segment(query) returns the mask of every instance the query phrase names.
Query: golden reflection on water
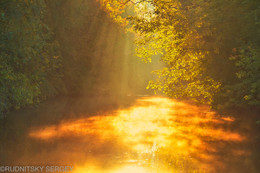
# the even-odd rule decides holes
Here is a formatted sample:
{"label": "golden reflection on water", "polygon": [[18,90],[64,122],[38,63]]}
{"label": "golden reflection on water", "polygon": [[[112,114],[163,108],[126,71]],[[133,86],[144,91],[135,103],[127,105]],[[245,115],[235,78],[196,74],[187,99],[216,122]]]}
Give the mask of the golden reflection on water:
{"label": "golden reflection on water", "polygon": [[[94,137],[94,141],[93,145],[102,143],[103,144],[111,139],[115,139],[122,148],[120,149],[121,155],[117,153],[113,162],[109,167],[103,168],[102,165],[88,160],[85,164],[75,165],[74,173],[100,172],[123,173],[133,172],[136,173],[161,172],[214,172],[214,166],[221,166],[221,164],[214,154],[218,151],[218,147],[212,143],[221,142],[241,142],[246,139],[239,134],[220,127],[220,125],[232,123],[235,119],[228,117],[220,117],[206,107],[200,107],[185,103],[165,98],[155,97],[145,97],[137,100],[135,105],[127,109],[119,110],[102,115],[61,122],[60,124],[40,128],[32,129],[29,134],[30,137],[48,142],[58,139],[76,137],[83,139],[85,138]],[[243,154],[247,154],[245,151],[235,151],[232,153]],[[102,157],[99,153],[96,157]],[[96,160],[94,153],[93,160]]]}

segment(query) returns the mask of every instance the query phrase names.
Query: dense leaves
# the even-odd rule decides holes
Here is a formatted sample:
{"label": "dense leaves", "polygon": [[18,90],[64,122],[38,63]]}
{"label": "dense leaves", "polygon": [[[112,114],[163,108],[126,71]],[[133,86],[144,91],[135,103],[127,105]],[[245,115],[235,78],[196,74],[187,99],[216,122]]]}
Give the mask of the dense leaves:
{"label": "dense leaves", "polygon": [[[203,103],[209,103],[221,108],[236,105],[259,105],[259,70],[260,66],[259,61],[259,28],[260,2],[255,0],[214,1],[176,0],[161,0],[121,1],[103,0],[104,8],[116,19],[126,20],[129,24],[127,29],[136,33],[137,55],[141,57],[145,62],[149,62],[153,59],[153,55],[161,54],[161,59],[165,64],[165,68],[154,72],[158,76],[157,80],[150,81],[148,87],[157,90],[162,90],[166,95],[176,98],[188,98]],[[129,9],[135,9],[135,14],[125,17],[125,13]]]}
{"label": "dense leaves", "polygon": [[62,74],[58,70],[61,63],[61,59],[59,51],[59,45],[53,38],[53,34],[45,22],[45,18],[47,11],[44,1],[18,1],[2,0],[0,3],[1,24],[0,57],[0,114],[11,108],[19,108],[25,105],[34,103],[58,92],[58,88],[63,84],[60,78]]}
{"label": "dense leaves", "polygon": [[[178,98],[192,99],[201,103],[208,103],[220,108],[232,106],[260,105],[260,83],[259,78],[260,56],[260,28],[260,2],[256,0],[211,1],[203,0],[196,1],[192,0],[101,0],[101,5],[114,21],[124,26],[135,34],[137,47],[136,54],[141,57],[144,62],[151,62],[156,56],[160,56],[165,67],[152,72],[157,75],[157,79],[150,81],[148,87],[156,91],[160,91],[171,97]],[[16,109],[26,105],[36,103],[48,97],[57,95],[61,93],[72,94],[80,94],[83,87],[91,93],[110,93],[114,90],[123,90],[119,84],[115,85],[117,79],[126,80],[127,69],[130,70],[124,57],[131,49],[124,46],[121,53],[114,53],[127,41],[122,38],[122,33],[118,33],[116,38],[113,34],[119,31],[100,9],[95,1],[41,0],[34,1],[28,0],[17,1],[9,0],[1,0],[0,5],[0,35],[0,110],[1,114],[11,109]],[[125,69],[122,74],[116,72],[120,67]],[[116,64],[114,59],[123,59]]]}
{"label": "dense leaves", "polygon": [[5,115],[7,111],[21,108],[27,105],[34,105],[47,98],[52,99],[58,96],[65,96],[86,95],[86,97],[95,95],[100,96],[116,94],[121,95],[131,94],[136,85],[133,81],[138,81],[138,85],[142,85],[143,83],[138,76],[137,72],[130,73],[136,64],[138,64],[136,58],[129,58],[134,50],[133,45],[128,43],[132,36],[125,34],[124,30],[114,23],[100,7],[99,3],[94,0],[89,1],[75,0],[71,1],[67,0],[23,0],[19,1],[9,0],[1,0],[0,5],[1,34],[0,47],[1,51],[0,56],[0,111],[1,115]]}

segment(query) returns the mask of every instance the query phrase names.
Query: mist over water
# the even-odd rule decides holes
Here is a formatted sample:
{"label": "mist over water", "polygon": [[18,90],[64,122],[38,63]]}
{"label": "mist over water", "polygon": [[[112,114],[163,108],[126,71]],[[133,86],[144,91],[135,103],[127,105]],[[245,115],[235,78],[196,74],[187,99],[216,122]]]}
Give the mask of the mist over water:
{"label": "mist over water", "polygon": [[[61,97],[47,101],[35,108],[29,108],[11,113],[5,121],[1,121],[0,144],[0,165],[68,165],[73,166],[73,173],[134,173],[203,172],[217,173],[222,172],[241,173],[253,171],[253,164],[247,131],[249,129],[248,125],[226,115],[219,115],[206,106],[196,106],[190,103],[154,95],[153,92],[145,89],[148,83],[153,77],[150,72],[164,66],[159,62],[159,58],[151,63],[146,64],[134,55],[135,46],[133,42],[134,37],[115,24],[100,10],[89,8],[87,14],[91,14],[91,19],[84,24],[74,25],[85,30],[84,34],[79,36],[74,30],[68,41],[62,34],[58,35],[65,45],[71,45],[72,49],[67,52],[63,52],[64,57],[70,54],[74,61],[82,65],[78,68],[85,68],[84,73],[77,74],[80,78],[79,82],[66,81],[72,85],[83,85],[80,94],[67,97]],[[77,68],[67,73],[77,73]],[[245,131],[238,130],[241,125]]]}
{"label": "mist over water", "polygon": [[96,173],[108,172],[115,173],[137,172],[141,173],[162,172],[225,172],[243,172],[252,166],[251,151],[247,144],[249,140],[245,133],[240,133],[234,128],[230,128],[237,124],[236,119],[226,116],[220,116],[205,106],[196,106],[188,103],[155,96],[141,97],[128,97],[118,99],[104,97],[88,98],[60,99],[46,104],[35,110],[19,112],[19,117],[12,115],[6,123],[7,127],[1,137],[6,140],[1,145],[1,163],[10,165],[66,165],[73,166],[73,173],[83,173],[87,172]]}

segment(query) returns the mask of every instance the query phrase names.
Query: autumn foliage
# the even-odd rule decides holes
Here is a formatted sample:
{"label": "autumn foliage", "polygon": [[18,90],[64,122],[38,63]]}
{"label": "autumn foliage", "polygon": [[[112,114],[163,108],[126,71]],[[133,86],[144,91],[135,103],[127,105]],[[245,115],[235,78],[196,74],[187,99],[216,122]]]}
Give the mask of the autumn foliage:
{"label": "autumn foliage", "polygon": [[148,87],[157,91],[161,91],[170,97],[179,98],[191,99],[201,103],[207,103],[222,108],[234,105],[240,106],[247,105],[259,105],[260,101],[260,83],[259,74],[260,66],[259,47],[260,39],[259,20],[260,14],[259,5],[259,1],[253,0],[218,1],[172,0],[127,0],[123,1],[115,0],[102,0],[101,3],[110,16],[117,22],[126,24],[127,30],[135,33],[137,46],[136,53],[140,57],[146,62],[150,62],[154,55],[160,55],[162,60],[165,64],[165,68],[152,72],[158,75],[158,79],[150,81]]}

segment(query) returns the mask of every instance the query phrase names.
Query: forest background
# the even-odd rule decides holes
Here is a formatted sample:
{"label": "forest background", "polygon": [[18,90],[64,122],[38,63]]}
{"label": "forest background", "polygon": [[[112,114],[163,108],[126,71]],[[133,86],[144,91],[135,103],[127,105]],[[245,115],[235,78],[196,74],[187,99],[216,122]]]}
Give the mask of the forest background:
{"label": "forest background", "polygon": [[[95,25],[91,24],[93,18],[101,24],[109,16],[122,27],[136,34],[136,54],[146,62],[153,61],[154,55],[160,56],[165,67],[153,72],[159,77],[149,82],[148,87],[172,98],[189,99],[201,104],[208,104],[218,110],[230,108],[257,109],[260,104],[260,11],[260,1],[256,0],[209,1],[205,0],[171,0],[133,1],[105,0],[98,2],[93,1],[45,0],[32,1],[28,0],[17,1],[13,0],[1,0],[0,5],[1,36],[0,45],[0,110],[1,116],[12,110],[18,109],[30,105],[35,105],[44,100],[62,95],[80,95],[83,87],[91,93],[102,93],[102,87],[94,89],[92,83],[109,86],[108,92],[120,89],[113,85],[116,81],[107,81],[102,75],[101,69],[112,71],[116,68],[120,68],[121,64],[111,66],[111,60],[121,57],[110,54],[110,58],[104,55],[98,61],[96,58],[95,43],[99,34]],[[89,79],[87,84],[80,82],[85,78]],[[113,43],[120,45],[120,40]],[[114,25],[112,20],[108,27]],[[133,13],[134,10],[140,13]]]}

